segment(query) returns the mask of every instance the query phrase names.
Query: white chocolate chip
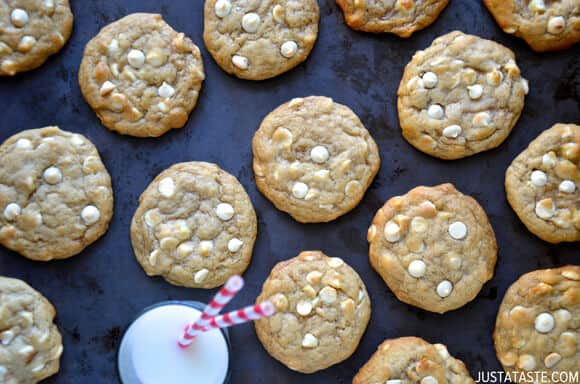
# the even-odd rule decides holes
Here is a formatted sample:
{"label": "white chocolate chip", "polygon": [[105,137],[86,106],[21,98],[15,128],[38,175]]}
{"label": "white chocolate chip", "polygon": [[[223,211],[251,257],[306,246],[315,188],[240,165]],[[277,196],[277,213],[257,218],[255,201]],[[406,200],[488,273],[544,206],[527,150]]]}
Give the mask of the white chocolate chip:
{"label": "white chocolate chip", "polygon": [[108,51],[109,55],[114,55],[120,51],[118,40],[114,39],[112,39],[108,46]]}
{"label": "white chocolate chip", "polygon": [[297,304],[296,309],[297,313],[303,316],[305,316],[309,315],[312,311],[312,305],[310,302],[306,301],[301,301]]}
{"label": "white chocolate chip", "polygon": [[459,240],[461,240],[465,238],[467,234],[467,226],[462,222],[458,221],[453,223],[449,226],[448,231],[449,235],[454,239]]}
{"label": "white chocolate chip", "polygon": [[427,376],[423,378],[422,378],[420,382],[420,384],[438,384],[438,380],[435,377],[431,376]]}
{"label": "white chocolate chip", "polygon": [[183,243],[178,246],[176,251],[179,258],[184,258],[190,256],[194,251],[194,245],[190,242],[187,242]]}
{"label": "white chocolate chip", "polygon": [[23,36],[20,41],[17,48],[19,52],[29,52],[36,43],[37,41],[35,37],[26,35],[28,36]]}
{"label": "white chocolate chip", "polygon": [[209,240],[204,240],[200,242],[199,247],[199,251],[201,256],[207,257],[213,249],[214,245],[213,241]]}
{"label": "white chocolate chip", "polygon": [[238,55],[233,55],[232,60],[233,65],[242,70],[244,70],[248,69],[249,65],[249,61],[247,57],[242,56]]}
{"label": "white chocolate chip", "polygon": [[21,214],[21,208],[18,204],[14,203],[9,203],[5,208],[3,213],[6,220],[11,221],[12,221]]}
{"label": "white chocolate chip", "polygon": [[544,154],[542,158],[542,165],[546,167],[554,167],[556,164],[556,157],[554,153],[553,152],[549,152],[551,153]]}
{"label": "white chocolate chip", "polygon": [[475,114],[472,120],[472,123],[477,126],[482,127],[489,126],[491,122],[491,115],[487,112],[480,112],[476,114]]}
{"label": "white chocolate chip", "polygon": [[534,12],[538,12],[540,13],[546,11],[546,6],[544,0],[531,0],[528,5],[529,9]]}
{"label": "white chocolate chip", "polygon": [[128,54],[127,58],[130,65],[135,68],[137,69],[142,68],[145,62],[145,56],[143,52],[139,50],[133,49],[131,49]]}
{"label": "white chocolate chip", "polygon": [[204,268],[198,271],[194,274],[194,282],[198,284],[201,283],[206,280],[207,277],[209,273],[209,270]]}
{"label": "white chocolate chip", "polygon": [[15,333],[11,330],[7,330],[1,333],[0,334],[0,341],[2,344],[3,345],[8,345],[11,343],[15,336]]}
{"label": "white chocolate chip", "polygon": [[244,242],[236,238],[232,238],[228,243],[228,250],[231,252],[235,252],[239,251],[244,243]]}
{"label": "white chocolate chip", "polygon": [[431,89],[436,87],[438,83],[438,78],[436,74],[432,72],[426,72],[422,77],[424,87],[428,89]]}
{"label": "white chocolate chip", "polygon": [[548,333],[552,331],[554,329],[555,323],[554,317],[549,313],[541,313],[536,317],[535,322],[535,329],[540,333]]}
{"label": "white chocolate chip", "polygon": [[451,282],[447,280],[443,280],[443,281],[439,283],[436,290],[438,295],[442,298],[444,298],[448,297],[451,293],[453,289],[453,286]]}
{"label": "white chocolate chip", "polygon": [[344,264],[344,262],[341,258],[335,257],[328,259],[327,264],[332,268],[338,268]]}
{"label": "white chocolate chip", "polygon": [[288,147],[292,144],[293,140],[293,135],[291,131],[286,128],[281,127],[281,128],[276,129],[276,130],[272,136],[272,139],[275,143],[280,145],[284,147]]}
{"label": "white chocolate chip", "polygon": [[422,233],[426,232],[428,228],[428,224],[426,219],[420,216],[416,216],[418,217],[414,217],[411,221],[410,228],[412,232],[421,233]]}
{"label": "white chocolate chip", "polygon": [[37,373],[43,370],[45,366],[45,364],[41,364],[37,366],[36,366],[32,368],[31,367],[31,372],[36,373]]}
{"label": "white chocolate chip", "polygon": [[524,93],[526,96],[529,92],[529,83],[527,79],[522,78],[521,81],[522,87],[524,91]]}
{"label": "white chocolate chip", "polygon": [[308,333],[304,335],[302,342],[302,346],[305,348],[315,348],[318,346],[319,342],[317,338],[313,335],[309,333]]}
{"label": "white chocolate chip", "polygon": [[146,56],[146,61],[155,67],[159,67],[163,65],[165,62],[166,58],[164,54],[161,50],[157,49],[152,49],[154,50],[149,51]]}
{"label": "white chocolate chip", "polygon": [[540,170],[535,170],[531,173],[530,180],[534,186],[538,186],[538,187],[546,185],[548,181],[547,174]]}
{"label": "white chocolate chip", "polygon": [[321,280],[323,275],[321,272],[317,271],[312,271],[307,274],[306,279],[309,283],[315,285],[319,283],[320,283]]}
{"label": "white chocolate chip", "polygon": [[549,219],[555,215],[556,209],[555,205],[552,199],[549,198],[538,201],[536,204],[535,211],[536,215],[542,219],[546,220]]}
{"label": "white chocolate chip", "polygon": [[106,80],[102,85],[100,89],[100,94],[101,96],[105,96],[111,93],[116,87],[116,85],[110,81]]}
{"label": "white chocolate chip", "polygon": [[325,163],[328,159],[329,157],[329,153],[327,149],[323,146],[316,146],[311,149],[310,156],[313,161],[320,164]]}
{"label": "white chocolate chip", "polygon": [[243,16],[242,21],[242,26],[245,31],[249,33],[255,33],[258,29],[260,25],[261,21],[261,19],[259,15],[255,13],[248,13]]}
{"label": "white chocolate chip", "polygon": [[468,94],[471,99],[476,100],[480,98],[483,94],[483,86],[479,85],[480,84],[475,84],[475,85],[467,87],[468,91]]}
{"label": "white chocolate chip", "polygon": [[234,215],[235,212],[233,206],[227,203],[220,203],[216,208],[215,212],[218,217],[223,221],[227,221],[231,219]]}
{"label": "white chocolate chip", "polygon": [[309,189],[309,188],[306,184],[301,182],[296,182],[298,183],[295,183],[292,189],[292,193],[295,198],[301,199],[305,198],[308,193]]}
{"label": "white chocolate chip", "polygon": [[574,193],[576,189],[576,187],[575,183],[571,180],[563,180],[559,185],[559,191],[565,193]]}
{"label": "white chocolate chip", "polygon": [[390,379],[385,382],[385,384],[402,384],[402,380],[396,379]]}
{"label": "white chocolate chip", "polygon": [[326,286],[319,292],[320,300],[325,303],[327,304],[331,304],[335,302],[337,298],[337,290],[329,286]]}
{"label": "white chocolate chip", "polygon": [[15,8],[11,13],[11,20],[12,24],[16,27],[22,27],[28,23],[29,21],[29,17],[28,13],[24,10],[19,8]]}
{"label": "white chocolate chip", "polygon": [[428,116],[434,119],[440,120],[444,118],[444,111],[441,105],[435,104],[431,104],[428,108],[427,112]]}
{"label": "white chocolate chip", "polygon": [[171,177],[167,177],[160,180],[160,181],[157,188],[159,193],[163,196],[167,198],[169,198],[173,196],[175,192],[175,185],[174,181]]}
{"label": "white chocolate chip", "polygon": [[564,309],[558,309],[554,314],[554,316],[556,320],[559,325],[565,328],[566,327],[567,323],[572,317],[572,315],[568,310]]}
{"label": "white chocolate chip", "polygon": [[400,226],[393,221],[390,221],[385,225],[384,230],[384,234],[387,241],[393,243],[399,241],[401,237]]}
{"label": "white chocolate chip", "polygon": [[163,82],[163,83],[158,89],[158,95],[163,98],[171,98],[175,93],[175,89],[170,85],[165,82]]}
{"label": "white chocolate chip", "polygon": [[416,278],[420,278],[424,276],[426,271],[426,264],[421,260],[415,260],[410,263],[408,267],[408,271],[410,275]]}
{"label": "white chocolate chip", "polygon": [[34,348],[30,345],[26,345],[24,346],[18,350],[18,353],[26,358],[27,357],[31,355],[34,352]]}
{"label": "white chocolate chip", "polygon": [[544,362],[544,363],[547,368],[551,368],[555,366],[562,360],[562,356],[560,354],[556,353],[551,353],[545,357]]}
{"label": "white chocolate chip", "polygon": [[89,206],[84,207],[81,212],[81,217],[85,223],[87,225],[91,225],[97,222],[100,218],[100,212],[98,208],[92,205],[87,205]]}
{"label": "white chocolate chip", "polygon": [[551,17],[549,21],[548,22],[547,29],[548,33],[556,35],[561,34],[564,30],[566,26],[566,20],[561,16],[557,16],[555,17]]}
{"label": "white chocolate chip", "polygon": [[219,0],[217,1],[216,1],[214,9],[216,14],[219,18],[223,18],[229,15],[231,11],[232,7],[231,1],[227,0]]}
{"label": "white chocolate chip", "polygon": [[15,145],[17,149],[32,149],[33,147],[32,143],[30,140],[23,138],[22,138],[18,140]]}
{"label": "white chocolate chip", "polygon": [[445,137],[452,138],[456,138],[462,133],[462,129],[461,126],[457,125],[451,125],[445,128],[444,128],[442,132]]}
{"label": "white chocolate chip", "polygon": [[43,172],[43,179],[49,184],[53,185],[57,184],[61,181],[63,176],[61,171],[56,167],[53,166],[48,168]]}
{"label": "white chocolate chip", "polygon": [[285,41],[281,46],[280,51],[282,55],[286,58],[292,58],[296,54],[298,50],[298,46],[296,42],[292,41]]}
{"label": "white chocolate chip", "polygon": [[285,13],[284,8],[280,5],[279,4],[275,6],[274,7],[272,11],[272,12],[274,20],[279,23],[283,23],[284,21]]}
{"label": "white chocolate chip", "polygon": [[533,370],[536,366],[536,362],[534,357],[533,356],[528,354],[524,354],[519,357],[517,365],[518,367],[519,368],[525,371],[529,371]]}
{"label": "white chocolate chip", "polygon": [[160,251],[156,249],[157,250],[152,251],[149,256],[148,260],[149,260],[150,265],[155,266],[159,255],[160,253]]}

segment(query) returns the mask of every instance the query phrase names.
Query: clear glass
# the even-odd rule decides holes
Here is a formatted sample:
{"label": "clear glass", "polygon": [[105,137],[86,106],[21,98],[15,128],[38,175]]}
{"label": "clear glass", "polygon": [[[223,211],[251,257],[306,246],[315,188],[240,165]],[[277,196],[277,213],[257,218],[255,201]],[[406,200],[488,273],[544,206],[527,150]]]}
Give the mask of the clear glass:
{"label": "clear glass", "polygon": [[[117,375],[120,382],[123,383],[121,373],[121,368],[119,362],[119,352],[121,348],[122,342],[131,326],[135,321],[148,312],[159,307],[171,305],[181,305],[190,307],[202,311],[207,306],[204,303],[196,301],[186,301],[170,300],[161,302],[160,302],[146,308],[137,315],[125,330],[117,351]],[[227,347],[229,358],[227,372],[223,384],[230,384],[231,372],[231,367],[232,353],[229,333],[227,329],[219,329],[225,340]]]}

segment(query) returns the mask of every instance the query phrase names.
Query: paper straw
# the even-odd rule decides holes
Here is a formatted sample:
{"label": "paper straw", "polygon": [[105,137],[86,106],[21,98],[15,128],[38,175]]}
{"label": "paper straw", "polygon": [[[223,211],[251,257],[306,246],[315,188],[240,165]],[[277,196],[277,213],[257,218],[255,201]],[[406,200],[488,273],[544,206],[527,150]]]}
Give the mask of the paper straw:
{"label": "paper straw", "polygon": [[242,277],[237,275],[234,275],[229,278],[225,284],[204,309],[201,315],[196,322],[187,326],[185,330],[185,334],[182,338],[184,337],[189,340],[188,334],[192,333],[196,330],[200,330],[205,328],[211,319],[219,313],[235,296],[244,286],[244,281]]}
{"label": "paper straw", "polygon": [[195,337],[204,332],[216,329],[226,328],[229,327],[271,316],[275,313],[275,306],[269,301],[265,301],[259,304],[253,305],[211,318],[208,322],[206,326],[195,329],[192,327],[186,328],[186,332],[184,334],[179,340],[178,344],[184,348],[190,345]]}

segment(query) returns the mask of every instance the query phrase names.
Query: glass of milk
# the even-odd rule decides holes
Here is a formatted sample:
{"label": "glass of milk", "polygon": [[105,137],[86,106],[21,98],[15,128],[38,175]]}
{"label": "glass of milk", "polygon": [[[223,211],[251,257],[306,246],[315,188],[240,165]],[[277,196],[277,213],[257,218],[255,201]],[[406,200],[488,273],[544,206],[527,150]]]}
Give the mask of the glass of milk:
{"label": "glass of milk", "polygon": [[229,384],[230,368],[230,345],[227,330],[223,329],[206,332],[196,337],[192,345],[187,348],[179,348],[177,340],[183,333],[186,325],[196,321],[205,307],[203,303],[191,301],[165,301],[145,309],[129,327],[122,338],[118,354],[118,369],[120,378],[123,384],[154,384],[158,383],[171,384]]}

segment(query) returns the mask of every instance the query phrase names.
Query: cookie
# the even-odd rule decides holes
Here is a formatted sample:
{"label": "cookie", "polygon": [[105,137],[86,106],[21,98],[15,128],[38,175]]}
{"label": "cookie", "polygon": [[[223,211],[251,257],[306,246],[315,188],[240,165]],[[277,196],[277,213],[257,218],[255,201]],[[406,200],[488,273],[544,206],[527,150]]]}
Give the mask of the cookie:
{"label": "cookie", "polygon": [[353,384],[401,384],[401,382],[419,384],[444,384],[448,383],[459,384],[475,384],[463,362],[450,355],[445,345],[441,344],[431,344],[418,337],[402,337],[384,341],[370,359],[359,371],[352,381]]}
{"label": "cookie", "polygon": [[431,46],[422,51],[418,51],[406,67],[398,91],[398,114],[403,135],[408,142],[419,150],[435,157],[448,160],[462,158],[497,147],[507,138],[522,112],[525,96],[528,92],[528,82],[521,75],[512,51],[496,42],[455,31],[434,40]]}
{"label": "cookie", "polygon": [[175,164],[157,176],[142,194],[139,200],[140,204],[133,218],[131,228],[131,238],[136,258],[149,276],[161,275],[171,284],[195,288],[212,288],[223,285],[231,275],[244,273],[250,261],[257,232],[257,219],[251,202],[243,187],[236,178],[213,164],[202,162],[189,162]]}
{"label": "cookie", "polygon": [[541,134],[531,142],[527,149],[517,156],[507,170],[506,174],[505,183],[508,201],[520,219],[530,231],[543,240],[552,243],[580,241],[580,126],[573,124],[557,124]]}
{"label": "cookie", "polygon": [[394,0],[387,1],[365,0],[335,0],[342,10],[347,24],[353,29],[367,32],[380,33],[392,33],[405,38],[409,37],[416,31],[424,29],[433,23],[448,4],[449,0]]}
{"label": "cookie", "polygon": [[482,0],[504,32],[524,39],[532,49],[538,52],[565,49],[580,41],[580,3],[576,0],[559,0],[555,1],[539,0]]}
{"label": "cookie", "polygon": [[0,2],[0,76],[12,76],[18,73],[31,70],[40,66],[52,55],[58,52],[65,44],[71,35],[73,24],[73,17],[68,0],[7,0]]}
{"label": "cookie", "polygon": [[531,371],[535,374],[542,374],[542,382],[549,384],[555,382],[553,373],[564,372],[577,372],[580,365],[580,266],[566,266],[561,268],[538,270],[522,275],[507,291],[500,307],[495,326],[494,339],[497,356],[506,372],[524,373]]}
{"label": "cookie", "polygon": [[304,223],[315,222],[328,222],[348,212],[358,205],[380,168],[380,159],[377,145],[359,119],[348,107],[341,105],[326,97],[313,96],[295,99],[277,108],[265,118],[253,139],[253,166],[256,183],[260,191],[280,210],[288,213],[296,220]]}
{"label": "cookie", "polygon": [[204,14],[204,39],[206,47],[216,62],[226,72],[246,80],[262,80],[277,76],[295,67],[306,60],[314,46],[318,34],[319,8],[316,0],[206,0]]}
{"label": "cookie", "polygon": [[113,195],[110,177],[94,145],[84,136],[60,130],[57,126],[23,131],[9,138],[0,146],[0,244],[30,259],[44,261],[67,258],[76,255],[106,232],[113,213]]}
{"label": "cookie", "polygon": [[452,184],[444,184],[434,187],[416,187],[404,195],[391,198],[377,213],[368,231],[369,250],[370,262],[399,300],[431,312],[442,313],[461,307],[474,299],[484,284],[492,278],[497,256],[497,246],[494,232],[483,209],[476,200],[457,191]]}
{"label": "cookie", "polygon": [[59,371],[59,360],[63,350],[61,335],[53,321],[55,314],[55,309],[45,297],[21,280],[0,276],[0,382],[7,384],[17,384],[22,383],[35,384]]}
{"label": "cookie", "polygon": [[139,137],[157,137],[174,128],[182,128],[196,104],[205,75],[200,51],[196,45],[182,33],[178,33],[157,14],[136,13],[125,17],[105,27],[86,45],[79,72],[79,82],[83,96],[106,127],[119,133]]}
{"label": "cookie", "polygon": [[294,258],[277,264],[265,282],[257,302],[269,300],[275,305],[277,312],[274,316],[256,321],[255,326],[258,337],[269,354],[292,370],[304,373],[311,373],[327,368],[348,358],[355,351],[366,328],[371,314],[370,300],[364,284],[357,273],[340,258],[331,258],[319,251],[304,251]]}

